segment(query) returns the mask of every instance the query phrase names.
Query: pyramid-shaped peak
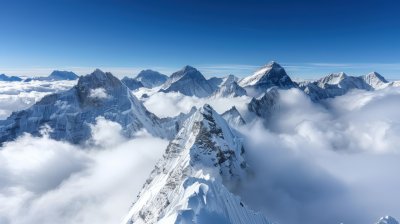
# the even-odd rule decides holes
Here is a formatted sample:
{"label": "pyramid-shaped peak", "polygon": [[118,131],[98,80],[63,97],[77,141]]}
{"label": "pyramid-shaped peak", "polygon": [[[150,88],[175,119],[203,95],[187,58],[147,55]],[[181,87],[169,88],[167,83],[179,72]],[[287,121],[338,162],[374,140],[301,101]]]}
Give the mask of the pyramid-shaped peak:
{"label": "pyramid-shaped peak", "polygon": [[372,72],[366,75],[368,77],[372,78],[376,78],[383,82],[387,83],[388,82],[382,75],[377,72],[373,71],[375,72]]}
{"label": "pyramid-shaped peak", "polygon": [[98,75],[96,74],[100,75],[105,74],[101,69],[97,68],[90,74]]}
{"label": "pyramid-shaped peak", "polygon": [[90,74],[83,76],[80,77],[77,84],[78,88],[97,88],[101,87],[108,88],[112,88],[118,86],[123,86],[123,85],[120,80],[108,72],[104,72],[100,69],[96,69]]}
{"label": "pyramid-shaped peak", "polygon": [[282,68],[280,64],[275,61],[269,61],[271,62],[267,63],[266,67],[277,68]]}
{"label": "pyramid-shaped peak", "polygon": [[183,67],[182,70],[184,72],[188,72],[199,71],[197,69],[189,65],[187,65]]}

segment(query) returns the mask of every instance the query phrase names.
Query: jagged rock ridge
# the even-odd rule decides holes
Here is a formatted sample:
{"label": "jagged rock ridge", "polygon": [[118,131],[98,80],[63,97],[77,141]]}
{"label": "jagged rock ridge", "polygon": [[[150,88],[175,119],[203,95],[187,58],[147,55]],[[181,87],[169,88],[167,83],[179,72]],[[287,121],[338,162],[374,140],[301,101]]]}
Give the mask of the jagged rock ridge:
{"label": "jagged rock ridge", "polygon": [[239,198],[230,193],[223,183],[228,183],[236,186],[246,175],[248,168],[243,156],[245,152],[240,138],[234,134],[222,117],[208,105],[206,105],[194,113],[185,123],[174,140],[170,142],[163,157],[157,164],[123,223],[269,223],[263,216],[250,210],[241,202]]}

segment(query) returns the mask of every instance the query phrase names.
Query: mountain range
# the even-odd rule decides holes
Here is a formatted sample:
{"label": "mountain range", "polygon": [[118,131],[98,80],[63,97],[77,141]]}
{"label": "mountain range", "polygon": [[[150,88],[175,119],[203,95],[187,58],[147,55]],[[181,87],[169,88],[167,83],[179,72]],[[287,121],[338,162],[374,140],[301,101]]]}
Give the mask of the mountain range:
{"label": "mountain range", "polygon": [[[124,224],[137,223],[259,223],[267,224],[272,223],[267,217],[251,209],[233,193],[253,172],[246,160],[246,149],[243,143],[244,138],[236,129],[247,122],[237,108],[233,107],[222,114],[217,113],[208,103],[198,109],[194,107],[187,113],[182,113],[174,117],[160,118],[146,109],[142,102],[132,92],[142,88],[152,88],[156,92],[178,92],[184,95],[208,99],[250,96],[251,100],[247,105],[247,113],[263,118],[267,122],[272,113],[279,108],[280,91],[295,88],[301,90],[315,102],[342,95],[354,89],[370,91],[398,85],[398,83],[388,81],[376,72],[364,76],[354,77],[344,73],[332,74],[315,81],[295,82],[288,76],[284,68],[274,61],[262,67],[250,76],[240,79],[232,75],[222,78],[213,78],[207,79],[196,69],[190,66],[186,66],[168,77],[151,70],[144,70],[134,79],[126,77],[121,80],[109,73],[97,69],[89,75],[79,77],[77,84],[67,91],[48,95],[28,109],[14,112],[5,120],[0,120],[0,143],[11,141],[26,133],[36,136],[42,135],[44,130],[48,130],[50,138],[67,141],[76,144],[91,144],[91,128],[99,116],[115,122],[121,125],[124,136],[130,138],[143,129],[152,135],[170,140],[163,156],[156,165],[124,220]],[[70,79],[77,78],[76,74],[56,71],[45,79],[51,80]],[[379,219],[378,224],[399,224],[394,218],[387,216]]]}

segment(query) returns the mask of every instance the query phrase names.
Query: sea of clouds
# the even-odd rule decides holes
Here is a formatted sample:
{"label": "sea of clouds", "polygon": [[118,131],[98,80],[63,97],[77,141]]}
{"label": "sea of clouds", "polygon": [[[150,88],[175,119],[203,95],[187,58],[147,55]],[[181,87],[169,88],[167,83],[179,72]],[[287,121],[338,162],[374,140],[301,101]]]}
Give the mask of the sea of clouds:
{"label": "sea of clouds", "polygon": [[[246,138],[247,160],[254,173],[237,193],[250,208],[263,212],[270,219],[279,223],[350,223],[373,223],[380,217],[386,215],[400,216],[398,197],[400,186],[400,177],[396,174],[400,167],[400,150],[398,141],[400,134],[400,88],[389,88],[373,92],[357,91],[316,104],[310,101],[304,93],[296,89],[280,91],[279,109],[274,112],[268,122],[257,119],[238,129]],[[151,136],[144,131],[137,134],[134,139],[126,139],[120,133],[122,128],[117,124],[100,117],[92,128],[91,146],[78,146],[48,138],[45,132],[41,138],[26,135],[4,145],[0,151],[0,223],[117,223],[124,217],[149,174],[167,146],[167,141]],[[202,99],[182,95],[178,93],[156,93],[145,99],[144,105],[152,112],[161,117],[173,116],[208,103],[221,113],[235,106],[244,114],[250,97],[242,97],[227,99]],[[30,84],[26,90],[17,86],[9,87],[10,91],[1,90],[0,99],[15,97],[14,104],[0,104],[5,114],[28,107],[26,95],[37,90],[36,100],[45,94],[68,89],[70,84],[60,83],[43,91],[37,91],[43,86]]]}
{"label": "sea of clouds", "polygon": [[32,105],[38,101],[46,95],[62,91],[69,89],[76,84],[77,80],[71,81],[44,81],[34,80],[29,82],[8,82],[0,81],[0,119],[5,119],[14,111],[22,110],[27,108]]}

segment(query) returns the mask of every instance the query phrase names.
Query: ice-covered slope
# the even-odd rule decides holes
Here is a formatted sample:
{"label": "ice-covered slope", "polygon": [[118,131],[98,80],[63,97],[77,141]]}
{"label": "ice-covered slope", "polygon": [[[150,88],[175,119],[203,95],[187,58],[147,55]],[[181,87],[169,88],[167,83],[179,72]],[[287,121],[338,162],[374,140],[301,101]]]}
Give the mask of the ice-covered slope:
{"label": "ice-covered slope", "polygon": [[307,82],[299,83],[299,88],[303,90],[307,94],[308,94],[313,101],[317,101],[323,99],[330,98],[342,95],[353,89],[358,89],[370,91],[372,90],[384,88],[389,85],[388,81],[383,77],[379,74],[375,72],[362,76],[357,77],[349,76],[342,72],[335,74],[331,74],[318,80],[311,82]]}
{"label": "ice-covered slope", "polygon": [[209,106],[205,105],[188,118],[176,137],[170,143],[163,157],[157,164],[125,219],[123,224],[134,223],[269,223],[262,215],[252,211],[242,203],[238,197],[229,192],[224,183],[232,187],[240,185],[242,179],[246,177],[248,169],[243,157],[245,151],[242,144],[242,139],[231,130],[224,119]]}
{"label": "ice-covered slope", "polygon": [[216,98],[221,97],[237,97],[246,95],[246,90],[239,86],[236,81],[236,77],[232,75],[229,75],[229,76],[225,78],[223,82],[219,85],[218,89],[213,93],[212,97]]}
{"label": "ice-covered slope", "polygon": [[165,75],[153,70],[148,69],[146,70],[142,70],[134,79],[142,83],[144,87],[149,88],[151,88],[162,85],[164,83],[165,83],[168,78],[169,77]]}
{"label": "ice-covered slope", "polygon": [[276,62],[272,61],[266,65],[261,68],[252,75],[244,78],[239,81],[238,84],[246,89],[253,89],[259,92],[263,92],[269,88],[275,86],[279,88],[286,89],[292,88],[298,86],[291,79],[287,74],[283,67],[282,67]]}
{"label": "ice-covered slope", "polygon": [[91,74],[81,77],[76,86],[67,91],[54,94],[48,95],[28,109],[14,113],[5,120],[0,121],[0,142],[9,141],[19,136],[25,132],[35,135],[39,135],[40,129],[43,125],[48,125],[52,130],[50,137],[69,141],[75,143],[80,143],[87,140],[91,134],[90,124],[94,123],[97,116],[102,116],[107,119],[120,123],[126,136],[130,136],[135,132],[143,128],[153,135],[165,137],[168,134],[163,131],[157,117],[146,110],[142,103],[133,96],[127,87],[121,83],[121,81],[110,73],[105,73],[97,69]]}
{"label": "ice-covered slope", "polygon": [[232,107],[232,108],[224,112],[221,116],[226,120],[228,124],[234,127],[240,126],[246,124],[245,120],[244,120],[239,112],[235,106]]}
{"label": "ice-covered slope", "polygon": [[177,72],[173,73],[162,87],[160,91],[165,92],[179,92],[183,94],[188,96],[207,97],[213,93],[213,88],[204,77],[198,70],[190,66],[185,66],[183,69]]}
{"label": "ice-covered slope", "polygon": [[376,224],[399,224],[399,222],[394,218],[390,216],[386,216],[381,218],[380,218]]}

